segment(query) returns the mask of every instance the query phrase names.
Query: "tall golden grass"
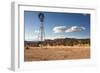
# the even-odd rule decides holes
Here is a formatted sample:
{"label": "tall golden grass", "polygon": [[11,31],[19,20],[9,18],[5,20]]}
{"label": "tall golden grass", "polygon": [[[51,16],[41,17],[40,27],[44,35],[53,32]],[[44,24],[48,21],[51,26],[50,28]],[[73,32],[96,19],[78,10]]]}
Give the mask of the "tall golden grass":
{"label": "tall golden grass", "polygon": [[29,47],[29,49],[25,49],[27,48],[25,46],[24,55],[24,60],[27,61],[40,61],[55,60],[63,60],[78,59],[85,59],[90,58],[90,46],[88,45],[81,46],[77,45],[75,46],[43,46],[42,48],[40,47]]}

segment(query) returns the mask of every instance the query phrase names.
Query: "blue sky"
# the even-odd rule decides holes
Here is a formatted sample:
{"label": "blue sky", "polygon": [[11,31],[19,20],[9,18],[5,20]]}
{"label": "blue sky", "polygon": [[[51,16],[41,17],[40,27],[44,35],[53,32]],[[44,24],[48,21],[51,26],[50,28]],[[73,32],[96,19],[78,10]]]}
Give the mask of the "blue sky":
{"label": "blue sky", "polygon": [[[63,38],[90,38],[90,14],[76,13],[66,13],[50,12],[43,12],[45,17],[44,19],[44,23],[45,37],[47,39]],[[33,11],[24,11],[24,23],[25,27],[24,25],[25,29],[25,40],[29,41],[33,41],[38,40],[38,36],[39,32],[40,21],[38,17],[39,12]]]}

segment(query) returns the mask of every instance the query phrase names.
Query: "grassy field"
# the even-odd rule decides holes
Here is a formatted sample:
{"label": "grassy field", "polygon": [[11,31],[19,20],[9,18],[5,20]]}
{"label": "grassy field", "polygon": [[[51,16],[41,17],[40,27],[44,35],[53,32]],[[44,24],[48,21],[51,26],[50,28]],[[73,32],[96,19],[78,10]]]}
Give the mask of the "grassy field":
{"label": "grassy field", "polygon": [[42,48],[38,47],[29,47],[29,49],[26,49],[25,47],[24,54],[24,60],[27,61],[40,61],[55,60],[65,60],[66,58],[66,60],[70,59],[68,60],[73,59],[85,59],[90,58],[90,47],[88,46],[47,46]]}

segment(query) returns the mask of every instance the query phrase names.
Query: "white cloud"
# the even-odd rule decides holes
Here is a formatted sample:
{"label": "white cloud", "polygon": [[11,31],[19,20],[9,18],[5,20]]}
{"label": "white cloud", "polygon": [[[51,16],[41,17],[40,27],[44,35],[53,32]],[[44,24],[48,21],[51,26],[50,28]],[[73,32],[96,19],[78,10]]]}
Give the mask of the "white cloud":
{"label": "white cloud", "polygon": [[25,38],[25,40],[30,41],[38,41],[39,40],[37,35],[27,35]]}
{"label": "white cloud", "polygon": [[34,30],[34,32],[35,34],[39,33],[39,30]]}
{"label": "white cloud", "polygon": [[64,32],[79,32],[85,30],[85,27],[83,27],[73,26],[71,27]]}
{"label": "white cloud", "polygon": [[53,28],[54,33],[59,33],[66,32],[64,33],[73,32],[79,32],[85,30],[85,27],[73,26],[72,26],[69,28],[68,28],[65,26],[57,26]]}
{"label": "white cloud", "polygon": [[53,28],[54,33],[58,33],[65,32],[66,28],[66,26],[57,26]]}
{"label": "white cloud", "polygon": [[65,36],[63,35],[58,35],[56,36],[46,36],[45,39],[49,39],[53,40],[57,38],[65,38]]}

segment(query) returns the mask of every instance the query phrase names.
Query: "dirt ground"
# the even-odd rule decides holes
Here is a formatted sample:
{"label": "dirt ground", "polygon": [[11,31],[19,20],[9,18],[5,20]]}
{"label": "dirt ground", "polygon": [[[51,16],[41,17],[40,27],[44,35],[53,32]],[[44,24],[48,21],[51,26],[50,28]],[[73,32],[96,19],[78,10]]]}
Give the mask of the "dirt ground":
{"label": "dirt ground", "polygon": [[74,59],[85,59],[90,58],[90,47],[88,46],[72,46],[74,47],[68,46],[54,46],[52,47],[49,46],[41,48],[39,47],[29,47],[29,49],[26,49],[25,47],[24,54],[24,61],[40,61],[55,60],[64,60],[67,59],[65,60],[69,59],[67,60]]}

